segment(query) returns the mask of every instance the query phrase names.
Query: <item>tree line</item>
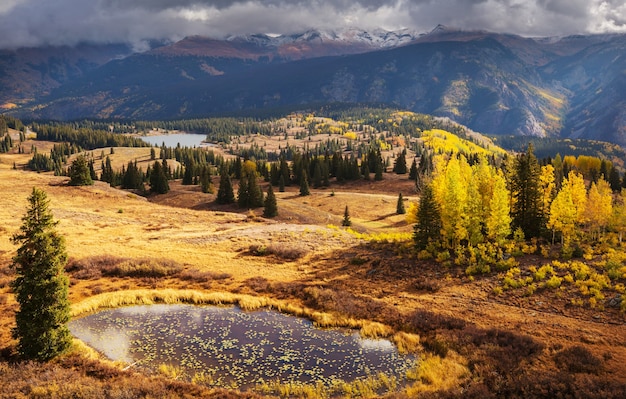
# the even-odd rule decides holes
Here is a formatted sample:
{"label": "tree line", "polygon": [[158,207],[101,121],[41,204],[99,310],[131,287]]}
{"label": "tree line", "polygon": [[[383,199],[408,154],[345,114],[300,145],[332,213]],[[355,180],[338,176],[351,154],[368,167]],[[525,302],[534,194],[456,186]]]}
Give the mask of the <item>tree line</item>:
{"label": "tree line", "polygon": [[605,170],[609,171],[609,177],[602,174],[595,179],[585,179],[582,171],[589,160],[578,158],[579,163],[562,162],[558,156],[551,162],[538,162],[531,144],[525,153],[504,159],[500,167],[490,164],[484,156],[471,166],[464,155],[439,155],[435,157],[433,171],[423,187],[419,204],[414,204],[408,213],[415,223],[413,239],[418,250],[434,250],[442,248],[452,250],[489,243],[499,245],[511,237],[527,239],[540,238],[554,243],[558,239],[564,253],[571,253],[583,238],[596,242],[609,229],[618,232],[620,243],[626,227],[626,178],[619,184],[611,184],[609,178],[611,169],[607,163]]}

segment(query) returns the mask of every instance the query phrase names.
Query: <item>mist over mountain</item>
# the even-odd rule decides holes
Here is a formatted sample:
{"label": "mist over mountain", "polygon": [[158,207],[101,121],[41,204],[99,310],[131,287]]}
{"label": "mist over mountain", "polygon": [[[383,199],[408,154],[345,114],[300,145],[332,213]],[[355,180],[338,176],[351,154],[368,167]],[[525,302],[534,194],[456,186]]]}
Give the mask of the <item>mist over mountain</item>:
{"label": "mist over mountain", "polygon": [[[626,34],[614,34],[537,38],[478,31],[463,31],[439,26],[425,35],[408,30],[395,31],[347,29],[335,31],[313,30],[293,35],[260,35],[232,36],[221,40],[192,36],[172,44],[155,46],[151,50],[120,57],[123,52],[102,51],[99,58],[93,55],[65,58],[40,56],[40,63],[23,61],[18,50],[9,56],[0,55],[0,81],[12,80],[13,86],[3,85],[0,100],[17,105],[12,111],[21,117],[62,119],[93,118],[165,119],[216,115],[237,111],[243,113],[267,108],[302,107],[326,103],[375,103],[447,117],[483,133],[602,139],[626,145]],[[41,79],[14,79],[23,65]],[[57,65],[60,73],[50,74],[48,65]]]}

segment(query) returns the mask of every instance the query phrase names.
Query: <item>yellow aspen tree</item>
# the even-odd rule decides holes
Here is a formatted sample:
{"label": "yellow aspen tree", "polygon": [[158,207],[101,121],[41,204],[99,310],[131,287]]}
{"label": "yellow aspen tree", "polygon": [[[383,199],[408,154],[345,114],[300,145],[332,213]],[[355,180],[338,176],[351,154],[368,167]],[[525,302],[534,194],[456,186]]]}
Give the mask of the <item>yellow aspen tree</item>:
{"label": "yellow aspen tree", "polygon": [[556,194],[555,174],[555,170],[553,165],[549,164],[542,167],[539,179],[540,179],[540,184],[539,184],[541,200],[540,207],[541,207],[540,211],[545,222],[549,218],[550,210],[550,206]]}
{"label": "yellow aspen tree", "polygon": [[511,222],[509,200],[509,192],[506,186],[506,182],[504,176],[500,173],[494,170],[493,177],[493,189],[490,201],[488,214],[486,218],[486,229],[488,238],[498,243],[502,242],[511,232]]}
{"label": "yellow aspen tree", "polygon": [[468,238],[467,225],[468,215],[466,211],[467,199],[467,188],[465,179],[461,176],[461,161],[465,161],[463,156],[460,160],[453,156],[449,161],[445,169],[445,173],[442,209],[441,215],[444,238],[450,243],[453,248],[457,246],[461,240]]}
{"label": "yellow aspen tree", "polygon": [[470,242],[474,243],[481,242],[486,230],[485,224],[490,212],[490,204],[493,196],[495,167],[490,166],[485,156],[480,155],[479,162],[472,166],[472,182],[468,187],[468,194],[470,221]]}
{"label": "yellow aspen tree", "polygon": [[606,180],[601,179],[596,183],[592,183],[588,195],[585,212],[585,217],[588,222],[592,238],[597,240],[608,225],[613,212],[612,205],[612,191],[609,184]]}
{"label": "yellow aspen tree", "polygon": [[570,185],[564,183],[569,179],[565,179],[561,189],[552,203],[550,209],[550,215],[548,220],[547,227],[553,231],[553,237],[552,241],[554,245],[555,234],[557,231],[561,233],[561,242],[565,248],[568,246],[575,231],[577,216],[577,212],[572,198],[571,187]]}
{"label": "yellow aspen tree", "polygon": [[576,214],[576,222],[581,225],[586,222],[585,214],[587,199],[587,192],[582,174],[574,172],[569,172],[567,179],[564,180],[563,185],[568,185],[571,195],[572,201]]}

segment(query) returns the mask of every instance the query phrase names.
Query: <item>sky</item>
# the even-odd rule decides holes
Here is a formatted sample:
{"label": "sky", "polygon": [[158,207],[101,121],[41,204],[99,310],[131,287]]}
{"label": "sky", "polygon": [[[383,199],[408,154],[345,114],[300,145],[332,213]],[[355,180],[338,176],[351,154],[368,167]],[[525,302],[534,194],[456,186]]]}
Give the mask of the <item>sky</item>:
{"label": "sky", "polygon": [[467,30],[479,29],[525,36],[556,36],[591,33],[626,32],[626,2],[622,0],[346,0],[73,0],[0,0],[0,48],[33,47],[43,45],[73,45],[80,42],[101,43],[130,43],[139,51],[151,40],[175,41],[191,35],[199,35],[221,38],[231,35],[262,33],[285,34],[303,32],[309,29],[336,29],[355,27],[366,29],[379,28],[390,30],[407,28],[420,32],[428,32],[439,24]]}

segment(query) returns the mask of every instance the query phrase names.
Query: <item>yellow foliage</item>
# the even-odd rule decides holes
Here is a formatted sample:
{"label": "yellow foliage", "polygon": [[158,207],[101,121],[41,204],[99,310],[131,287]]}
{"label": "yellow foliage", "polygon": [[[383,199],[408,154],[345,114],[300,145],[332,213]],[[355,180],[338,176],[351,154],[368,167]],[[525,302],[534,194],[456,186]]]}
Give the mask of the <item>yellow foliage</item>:
{"label": "yellow foliage", "polygon": [[352,140],[356,140],[357,139],[357,135],[356,133],[352,131],[349,131],[345,133],[344,136],[345,137],[348,139]]}

